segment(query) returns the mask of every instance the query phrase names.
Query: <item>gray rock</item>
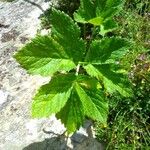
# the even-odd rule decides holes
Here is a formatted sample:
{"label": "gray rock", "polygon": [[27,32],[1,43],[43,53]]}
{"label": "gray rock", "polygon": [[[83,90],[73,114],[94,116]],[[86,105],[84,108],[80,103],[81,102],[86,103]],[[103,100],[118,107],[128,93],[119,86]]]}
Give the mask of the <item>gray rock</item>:
{"label": "gray rock", "polygon": [[8,98],[8,92],[3,92],[1,89],[0,91],[0,105],[1,105],[7,102]]}

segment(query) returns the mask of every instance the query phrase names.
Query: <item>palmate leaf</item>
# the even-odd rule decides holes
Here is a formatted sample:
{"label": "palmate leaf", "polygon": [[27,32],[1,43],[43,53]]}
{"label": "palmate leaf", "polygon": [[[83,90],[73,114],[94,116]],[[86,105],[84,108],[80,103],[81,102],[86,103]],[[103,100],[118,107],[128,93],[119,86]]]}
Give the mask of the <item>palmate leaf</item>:
{"label": "palmate leaf", "polygon": [[114,63],[119,60],[128,52],[128,48],[130,47],[130,43],[125,39],[114,37],[110,38],[104,38],[100,41],[101,40],[96,40],[91,43],[89,50],[85,59],[85,62],[88,62],[92,64],[97,64],[110,63]]}
{"label": "palmate leaf", "polygon": [[93,0],[80,0],[80,6],[78,10],[76,10],[78,11],[74,13],[74,19],[78,22],[84,23],[88,23],[88,21],[96,17],[95,5],[94,4],[92,1]]}
{"label": "palmate leaf", "polygon": [[52,23],[52,35],[42,36],[38,36],[35,38],[18,52],[14,56],[21,65],[24,68],[30,73],[35,74],[39,74],[45,76],[53,75],[55,72],[60,71],[69,71],[74,68],[75,68],[78,63],[79,59],[80,61],[85,51],[85,46],[84,42],[80,38],[80,30],[78,26],[73,21],[70,17],[62,12],[54,10],[53,8],[52,14],[53,14],[51,19]]}
{"label": "palmate leaf", "polygon": [[32,111],[33,117],[46,117],[54,113],[58,119],[60,119],[67,129],[68,133],[74,132],[76,130],[82,125],[85,119],[85,117],[88,117],[94,120],[97,120],[103,122],[101,123],[105,123],[107,118],[107,114],[108,108],[107,102],[104,96],[98,88],[98,86],[99,82],[95,79],[93,79],[87,76],[83,75],[76,76],[72,74],[68,74],[64,75],[59,75],[51,79],[53,80],[48,84],[43,86],[35,96],[34,99],[32,107]]}
{"label": "palmate leaf", "polygon": [[122,95],[126,97],[128,97],[132,96],[132,91],[130,87],[131,87],[129,81],[128,81],[126,76],[121,73],[116,72],[111,69],[112,68],[110,64],[94,65],[89,64],[89,65],[84,66],[84,67],[89,75],[93,77],[95,77],[102,82],[103,85],[107,92],[112,93],[117,91]]}
{"label": "palmate leaf", "polygon": [[103,37],[106,33],[111,32],[114,30],[118,27],[117,23],[112,19],[108,19],[110,20],[106,20],[100,27],[100,32],[99,32]]}
{"label": "palmate leaf", "polygon": [[74,13],[74,17],[77,22],[84,23],[90,23],[97,26],[97,25],[101,25],[107,20],[111,17],[115,15],[119,10],[119,9],[123,3],[123,0],[81,0],[79,9]]}

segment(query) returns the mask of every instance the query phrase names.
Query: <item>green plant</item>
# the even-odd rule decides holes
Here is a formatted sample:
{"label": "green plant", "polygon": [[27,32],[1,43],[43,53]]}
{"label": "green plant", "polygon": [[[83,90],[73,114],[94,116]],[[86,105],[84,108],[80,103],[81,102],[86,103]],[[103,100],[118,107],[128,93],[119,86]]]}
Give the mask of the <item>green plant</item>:
{"label": "green plant", "polygon": [[[79,6],[80,1],[78,0],[58,0],[57,5],[54,6],[55,8],[61,11],[62,11],[72,17],[73,17],[73,14],[74,12]],[[41,23],[41,29],[49,29],[51,26],[50,21],[51,23],[51,16],[50,18],[51,10],[51,5],[50,8],[45,11],[40,17]]]}
{"label": "green plant", "polygon": [[150,147],[150,116],[149,118],[150,110],[150,79],[150,75],[148,71],[150,68],[150,63],[146,54],[142,54],[137,58],[133,69],[132,70],[131,75],[131,79],[134,85],[133,91],[134,93],[134,97],[130,98],[124,98],[119,95],[110,96],[109,101],[110,110],[108,118],[108,125],[105,127],[101,127],[101,124],[97,123],[96,128],[97,137],[100,141],[105,143],[106,147],[107,150],[111,150],[115,149],[124,150],[128,149],[129,150],[137,150],[135,149],[148,150]]}
{"label": "green plant", "polygon": [[[60,119],[67,129],[68,133],[71,133],[77,130],[83,123],[86,117],[90,118],[90,119],[99,121],[104,124],[106,124],[108,111],[108,104],[106,97],[109,93],[118,92],[124,96],[131,96],[131,92],[130,85],[125,73],[121,69],[119,66],[119,61],[126,53],[130,44],[127,40],[119,37],[104,37],[105,33],[109,32],[112,26],[107,26],[107,22],[114,24],[113,17],[120,9],[122,2],[121,0],[108,0],[101,3],[97,0],[92,1],[90,0],[82,0],[79,9],[74,14],[75,21],[65,13],[53,8],[50,15],[52,28],[50,35],[40,36],[40,35],[36,37],[18,52],[14,56],[24,69],[25,68],[30,74],[39,74],[43,76],[52,76],[51,81],[47,84],[42,86],[33,99],[32,112],[33,117],[47,117],[54,113],[58,119]],[[78,26],[77,22],[84,24],[82,29]],[[102,26],[105,31],[100,37]]]}
{"label": "green plant", "polygon": [[121,37],[125,37],[134,41],[134,43],[131,48],[133,50],[129,53],[122,59],[121,64],[123,64],[123,67],[129,71],[129,76],[133,85],[134,85],[133,90],[134,96],[131,98],[124,98],[117,94],[111,95],[109,97],[109,109],[108,122],[107,126],[103,126],[99,123],[96,123],[96,127],[95,127],[97,135],[98,140],[105,143],[107,150],[112,150],[116,149],[121,150],[149,150],[150,148],[150,88],[150,63],[149,50],[150,46],[149,39],[149,28],[150,30],[148,9],[150,5],[147,0],[127,0],[122,11],[117,15],[116,19],[119,25],[119,28],[110,34],[116,35],[120,35]]}
{"label": "green plant", "polygon": [[131,67],[134,62],[134,61],[139,54],[144,53],[150,49],[150,44],[149,40],[150,38],[150,34],[148,34],[150,31],[149,16],[150,4],[148,0],[126,0],[126,2],[123,8],[115,18],[118,23],[118,27],[119,26],[113,33],[113,35],[119,35],[128,39],[130,39],[135,42],[134,43],[130,48],[130,52],[126,55],[122,61],[124,67],[129,71],[131,70]]}
{"label": "green plant", "polygon": [[134,94],[134,97],[130,98],[124,98],[119,95],[115,94],[117,95],[110,96],[109,101],[110,111],[108,117],[108,126],[104,127],[100,127],[101,124],[97,123],[96,125],[96,129],[97,137],[100,141],[105,143],[106,147],[107,150],[112,150],[116,149],[121,150],[134,150],[138,149],[143,150],[148,150],[150,147],[150,116],[149,118],[150,110],[150,75],[149,71],[150,67],[149,55],[145,53],[144,53],[142,54],[141,54],[137,57],[129,76],[134,86],[133,90]]}

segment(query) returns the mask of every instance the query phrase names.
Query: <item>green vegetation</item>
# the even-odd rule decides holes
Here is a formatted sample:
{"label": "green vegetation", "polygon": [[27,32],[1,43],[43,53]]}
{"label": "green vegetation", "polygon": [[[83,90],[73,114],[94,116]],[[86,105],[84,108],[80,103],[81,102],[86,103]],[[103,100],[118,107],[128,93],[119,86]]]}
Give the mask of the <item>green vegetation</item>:
{"label": "green vegetation", "polygon": [[149,83],[147,83],[147,80],[143,79],[144,78],[138,79],[140,78],[138,74],[140,72],[136,72],[134,79],[136,81],[132,81],[135,83],[134,90],[134,98],[126,99],[116,95],[109,98],[109,107],[110,105],[109,111],[110,109],[108,120],[108,125],[107,127],[99,128],[101,127],[99,123],[96,124],[97,134],[97,138],[102,142],[106,144],[107,149],[114,150],[112,149],[127,150],[137,150],[135,149],[148,150],[150,147],[150,116],[149,118],[150,110],[150,92]]}
{"label": "green vegetation", "polygon": [[120,33],[121,37],[125,37],[134,41],[134,43],[131,48],[129,53],[124,58],[122,62],[123,64],[126,68],[126,70],[130,71],[132,66],[132,65],[138,56],[139,55],[143,53],[147,53],[147,52],[150,48],[150,40],[149,42],[150,36],[150,22],[149,24],[150,3],[147,1],[149,0],[127,0],[124,6],[124,8],[116,18],[119,26],[119,28],[113,33],[119,35]]}
{"label": "green vegetation", "polygon": [[125,97],[129,97],[132,96],[132,91],[130,87],[130,83],[127,77],[127,73],[121,68],[120,61],[128,51],[129,47],[131,47],[131,42],[125,38],[116,36],[106,36],[117,27],[114,17],[121,9],[123,4],[122,0],[103,0],[101,4],[98,0],[93,1],[81,0],[79,8],[70,16],[63,12],[54,8],[49,11],[50,13],[46,19],[51,25],[51,31],[47,36],[37,35],[31,42],[27,44],[20,50],[14,56],[21,65],[24,68],[31,74],[38,74],[42,76],[51,76],[52,78],[50,82],[40,88],[33,99],[32,110],[32,117],[47,117],[52,114],[56,114],[56,117],[61,120],[67,129],[67,133],[75,132],[79,127],[83,125],[85,118],[88,118],[99,122],[104,125],[106,125],[108,110],[108,103],[107,96],[116,92]]}
{"label": "green vegetation", "polygon": [[123,67],[129,72],[129,76],[132,82],[133,86],[134,98],[124,98],[118,95],[117,94],[109,97],[109,104],[110,108],[109,109],[108,126],[101,128],[101,124],[97,123],[96,125],[97,137],[100,141],[105,143],[106,149],[111,150],[117,149],[120,150],[137,150],[135,149],[144,150],[150,150],[150,60],[149,51],[150,45],[149,41],[150,37],[150,26],[149,19],[150,5],[147,0],[128,0],[125,4],[124,8],[116,18],[120,27],[111,34],[120,34],[121,37],[125,37],[134,41],[134,43],[131,48],[129,53],[123,58],[121,62]]}
{"label": "green vegetation", "polygon": [[[47,10],[41,17],[41,28],[47,29],[51,29],[52,32],[45,36],[39,35],[19,51],[15,56],[19,63],[32,74],[39,74],[45,76],[53,76],[49,84],[42,86],[34,98],[32,111],[34,117],[39,117],[48,116],[55,112],[57,118],[61,120],[67,128],[69,133],[76,131],[83,123],[85,118],[89,118],[94,120],[97,139],[105,144],[107,150],[137,150],[150,150],[150,55],[150,40],[150,22],[149,24],[150,7],[149,0],[100,0],[75,0],[60,0],[56,10],[52,9]],[[132,85],[132,91],[131,93],[130,84],[127,78],[129,78]],[[109,114],[108,112],[109,105]]]}
{"label": "green vegetation", "polygon": [[[104,35],[108,37],[119,35],[124,38],[127,38],[133,42],[130,48],[128,53],[120,60],[120,64],[128,73],[131,81],[133,85],[133,90],[134,96],[131,98],[124,98],[117,94],[108,95],[109,105],[109,109],[108,122],[107,126],[101,124],[97,122],[95,127],[97,135],[98,140],[105,143],[106,149],[115,150],[113,149],[126,150],[134,150],[138,149],[145,150],[150,150],[150,88],[150,53],[149,48],[150,50],[150,25],[149,21],[150,9],[150,5],[149,0],[126,0],[123,9],[120,10],[119,14],[116,14],[114,18],[118,24],[118,28],[114,28]],[[72,17],[73,15],[72,10],[75,10],[78,5],[79,5],[79,1],[65,0],[61,0],[59,9],[61,9],[67,13]],[[46,14],[44,18],[46,18],[50,15]],[[112,24],[113,26],[115,27],[117,26]],[[73,8],[70,6],[75,6]],[[90,33],[90,31],[86,33]]]}

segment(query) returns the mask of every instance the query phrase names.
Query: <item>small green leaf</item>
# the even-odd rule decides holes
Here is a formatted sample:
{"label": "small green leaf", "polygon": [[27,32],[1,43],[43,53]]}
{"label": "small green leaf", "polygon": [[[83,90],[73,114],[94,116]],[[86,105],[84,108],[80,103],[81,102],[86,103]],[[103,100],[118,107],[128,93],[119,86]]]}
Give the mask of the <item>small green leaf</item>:
{"label": "small green leaf", "polygon": [[117,91],[122,95],[126,97],[128,97],[132,96],[132,92],[131,87],[128,80],[127,81],[127,77],[121,73],[117,73],[117,72],[111,70],[111,65],[107,64],[99,65],[94,65],[88,64],[90,65],[84,66],[84,67],[89,75],[93,77],[95,77],[99,80],[101,81],[104,86],[107,92],[108,91],[110,93],[116,92]]}
{"label": "small green leaf", "polygon": [[106,33],[111,32],[117,28],[118,27],[116,22],[114,20],[110,19],[106,21],[103,23],[104,24],[100,26],[100,34],[104,36]]}
{"label": "small green leaf", "polygon": [[91,19],[96,17],[95,9],[94,2],[93,4],[92,0],[80,0],[80,6],[78,10],[76,10],[78,11],[74,13],[74,17],[75,21],[82,23],[86,23]]}
{"label": "small green leaf", "polygon": [[109,63],[113,63],[119,60],[128,52],[128,47],[129,49],[130,44],[127,40],[120,38],[112,37],[114,38],[104,38],[100,41],[96,40],[91,43],[89,51],[87,54],[86,59],[85,57],[85,62],[89,62],[93,64],[98,64]]}
{"label": "small green leaf", "polygon": [[74,12],[74,17],[76,21],[80,23],[85,23],[83,24],[88,23],[85,18],[82,18],[79,14],[75,13]]}
{"label": "small green leaf", "polygon": [[123,5],[123,0],[94,0],[96,1],[88,0],[81,0],[80,2],[80,6],[78,10],[74,14],[74,18],[77,22],[84,23],[90,23],[98,26],[102,24],[107,20],[114,16],[118,11],[119,13],[122,3]]}
{"label": "small green leaf", "polygon": [[91,19],[87,22],[90,23],[96,26],[101,25],[103,22],[103,18],[99,17],[98,17]]}

